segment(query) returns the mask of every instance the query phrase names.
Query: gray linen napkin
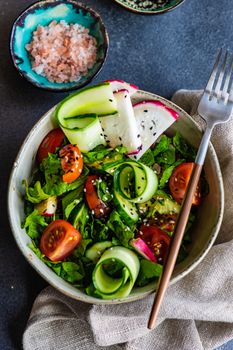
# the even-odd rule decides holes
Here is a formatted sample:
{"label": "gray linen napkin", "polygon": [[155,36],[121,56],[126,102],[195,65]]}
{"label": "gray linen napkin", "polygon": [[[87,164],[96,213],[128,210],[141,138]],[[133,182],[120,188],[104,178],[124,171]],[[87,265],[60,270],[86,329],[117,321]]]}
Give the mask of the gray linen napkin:
{"label": "gray linen napkin", "polygon": [[[228,124],[217,127],[213,134],[212,140],[218,155],[223,173],[226,201],[224,219],[216,244],[195,270],[176,284],[169,287],[160,313],[159,325],[154,330],[150,331],[146,328],[149,313],[153,299],[153,295],[139,301],[121,305],[106,306],[90,305],[72,300],[50,287],[42,291],[34,303],[26,329],[23,336],[23,345],[25,350],[59,350],[63,349],[98,350],[108,349],[113,350],[208,350],[213,349],[233,338],[233,214],[232,190],[233,186],[233,119]],[[203,126],[201,119],[195,115],[196,109],[201,92],[195,91],[180,90],[174,95],[173,100],[190,114]]]}

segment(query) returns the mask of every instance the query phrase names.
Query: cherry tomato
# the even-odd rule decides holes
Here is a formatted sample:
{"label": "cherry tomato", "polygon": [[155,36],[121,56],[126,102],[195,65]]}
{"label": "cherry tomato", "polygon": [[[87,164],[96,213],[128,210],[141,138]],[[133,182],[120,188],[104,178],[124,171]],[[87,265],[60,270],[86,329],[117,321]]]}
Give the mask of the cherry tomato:
{"label": "cherry tomato", "polygon": [[89,207],[93,212],[95,216],[95,217],[100,218],[104,217],[108,215],[110,211],[110,208],[99,198],[94,184],[98,177],[97,175],[91,175],[89,176],[88,176],[86,181],[84,190],[85,194],[85,197]]}
{"label": "cherry tomato", "polygon": [[[187,187],[191,176],[194,163],[182,163],[175,168],[170,178],[169,183],[170,192],[171,192],[173,198],[180,204],[181,204],[184,197],[185,193]],[[195,205],[199,205],[201,201],[200,183],[199,183],[196,190],[193,200],[192,204]]]}
{"label": "cherry tomato", "polygon": [[59,154],[61,158],[61,165],[64,172],[63,179],[63,181],[67,183],[71,183],[77,179],[81,174],[83,167],[83,157],[78,147],[71,144],[65,146],[61,149]]}
{"label": "cherry tomato", "polygon": [[38,149],[37,154],[37,160],[40,164],[42,161],[42,160],[48,156],[48,153],[55,153],[56,149],[56,148],[61,146],[65,138],[65,136],[63,132],[60,128],[56,128],[58,129],[54,129],[47,134],[41,143]]}
{"label": "cherry tomato", "polygon": [[169,245],[170,245],[171,238],[162,230],[157,226],[155,225],[151,225],[147,226],[143,224],[140,228],[138,235],[149,247],[152,251],[157,259],[158,263],[164,263],[168,250]]}
{"label": "cherry tomato", "polygon": [[73,249],[80,243],[81,239],[81,235],[71,224],[64,220],[55,220],[48,225],[44,231],[41,238],[40,244],[40,248],[43,254],[52,261],[58,261],[63,260],[72,253]]}

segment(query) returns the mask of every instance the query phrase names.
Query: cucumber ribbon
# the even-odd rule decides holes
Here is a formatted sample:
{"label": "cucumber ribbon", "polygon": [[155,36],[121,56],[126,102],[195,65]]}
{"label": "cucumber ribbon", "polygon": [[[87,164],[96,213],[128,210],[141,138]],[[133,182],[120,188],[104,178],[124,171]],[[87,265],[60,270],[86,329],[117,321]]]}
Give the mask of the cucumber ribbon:
{"label": "cucumber ribbon", "polygon": [[147,201],[152,198],[157,189],[158,185],[158,180],[157,176],[153,170],[147,166],[142,163],[133,161],[128,161],[121,165],[115,170],[114,175],[114,187],[117,192],[124,198],[131,202],[136,203],[143,203]]}
{"label": "cucumber ribbon", "polygon": [[[95,294],[100,297],[104,299],[111,299],[127,297],[130,293],[132,289],[137,278],[139,272],[140,266],[139,260],[136,254],[132,251],[124,247],[119,246],[115,246],[110,248],[104,252],[97,264],[93,272],[93,282],[95,289]],[[107,268],[109,263],[114,264],[122,264],[121,277],[111,277],[107,272]]]}

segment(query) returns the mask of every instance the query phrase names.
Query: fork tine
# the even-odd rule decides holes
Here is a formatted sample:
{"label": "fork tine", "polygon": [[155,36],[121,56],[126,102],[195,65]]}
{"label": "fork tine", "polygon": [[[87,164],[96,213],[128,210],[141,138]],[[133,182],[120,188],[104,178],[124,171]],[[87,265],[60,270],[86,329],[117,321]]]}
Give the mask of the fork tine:
{"label": "fork tine", "polygon": [[222,98],[226,99],[228,95],[227,92],[228,92],[230,80],[233,68],[233,54],[231,54],[230,62],[229,65],[228,70],[226,75],[226,79],[224,85],[222,93]]}
{"label": "fork tine", "polygon": [[210,76],[210,78],[205,89],[206,92],[211,93],[214,83],[217,73],[220,60],[222,53],[222,48],[221,48],[218,53],[217,58],[214,65],[212,72]]}
{"label": "fork tine", "polygon": [[219,75],[215,89],[215,91],[214,91],[216,96],[218,100],[221,98],[221,88],[225,72],[226,63],[227,61],[228,51],[226,50],[224,58],[220,71]]}

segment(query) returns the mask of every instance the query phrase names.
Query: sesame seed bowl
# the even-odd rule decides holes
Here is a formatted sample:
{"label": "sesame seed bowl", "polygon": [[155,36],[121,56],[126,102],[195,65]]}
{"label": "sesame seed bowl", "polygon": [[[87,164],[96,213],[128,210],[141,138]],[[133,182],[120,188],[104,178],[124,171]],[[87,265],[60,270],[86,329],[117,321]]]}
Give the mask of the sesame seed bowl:
{"label": "sesame seed bowl", "polygon": [[12,59],[15,67],[22,76],[35,86],[46,90],[59,91],[67,91],[77,89],[86,85],[97,75],[106,59],[109,41],[105,27],[99,15],[91,9],[73,0],[48,0],[36,2],[32,5],[22,12],[13,24],[10,41],[10,50]]}

